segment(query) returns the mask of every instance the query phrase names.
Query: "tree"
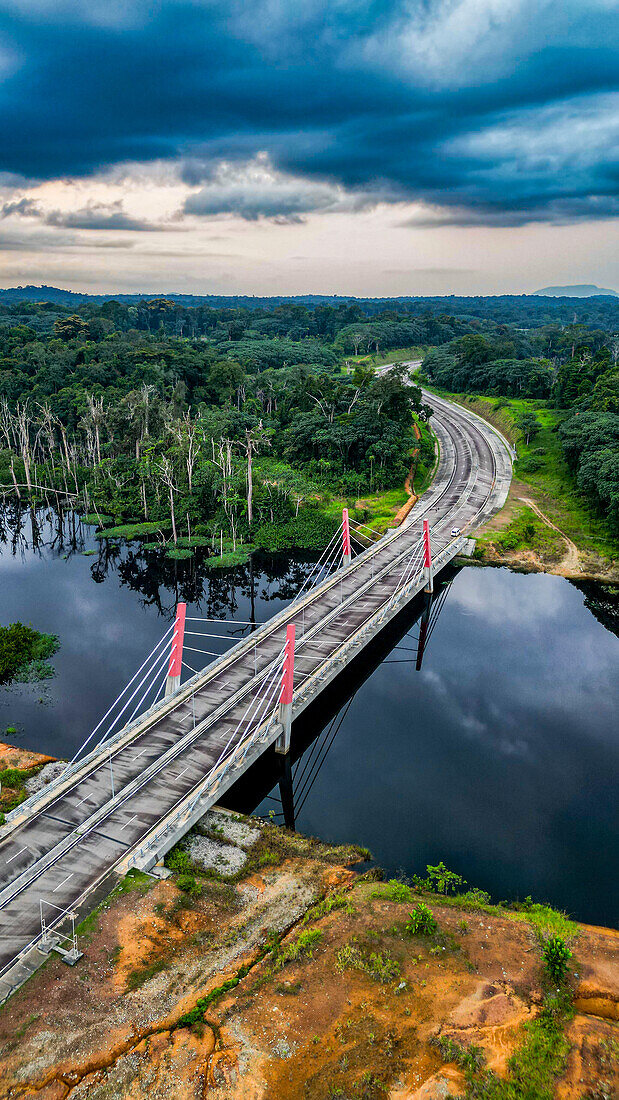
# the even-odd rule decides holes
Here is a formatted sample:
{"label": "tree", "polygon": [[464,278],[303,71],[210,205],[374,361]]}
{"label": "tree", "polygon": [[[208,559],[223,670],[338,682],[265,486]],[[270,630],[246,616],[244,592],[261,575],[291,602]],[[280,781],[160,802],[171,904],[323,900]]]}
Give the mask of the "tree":
{"label": "tree", "polygon": [[68,341],[77,338],[86,338],[89,331],[89,327],[87,322],[77,315],[73,315],[68,317],[58,319],[54,323],[54,332],[57,337],[64,341]]}
{"label": "tree", "polygon": [[176,545],[177,542],[177,533],[175,516],[174,495],[179,490],[175,479],[173,466],[168,456],[164,455],[156,464],[161,480],[168,490],[171,522],[172,526],[173,540]]}
{"label": "tree", "polygon": [[261,447],[271,447],[271,441],[268,434],[264,429],[261,420],[257,427],[245,430],[245,437],[240,443],[247,457],[247,508],[248,524],[251,530],[253,519],[252,505],[253,491],[252,462],[253,454],[257,452]]}

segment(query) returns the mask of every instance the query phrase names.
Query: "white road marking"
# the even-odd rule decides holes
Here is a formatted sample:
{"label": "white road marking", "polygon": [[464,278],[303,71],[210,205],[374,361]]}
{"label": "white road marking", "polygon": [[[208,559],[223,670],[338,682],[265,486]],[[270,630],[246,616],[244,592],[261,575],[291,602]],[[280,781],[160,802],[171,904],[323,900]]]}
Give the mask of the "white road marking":
{"label": "white road marking", "polygon": [[79,806],[83,803],[91,800],[91,795],[87,795],[80,799],[76,805]]}
{"label": "white road marking", "polygon": [[65,877],[59,885],[51,892],[55,892],[58,890],[72,877],[73,877],[73,873],[71,873]]}
{"label": "white road marking", "polygon": [[134,820],[139,816],[136,814],[131,818],[122,826],[120,831],[122,831]]}
{"label": "white road marking", "polygon": [[139,753],[132,757],[132,761],[137,759],[147,751],[148,751],[149,746],[144,747]]}
{"label": "white road marking", "polygon": [[7,865],[9,863],[18,856],[24,851],[28,850],[26,845],[20,849],[20,850],[7,860],[6,861]]}
{"label": "white road marking", "polygon": [[175,776],[170,777],[173,779],[179,779],[189,770],[189,766],[188,766],[184,768],[182,772]]}

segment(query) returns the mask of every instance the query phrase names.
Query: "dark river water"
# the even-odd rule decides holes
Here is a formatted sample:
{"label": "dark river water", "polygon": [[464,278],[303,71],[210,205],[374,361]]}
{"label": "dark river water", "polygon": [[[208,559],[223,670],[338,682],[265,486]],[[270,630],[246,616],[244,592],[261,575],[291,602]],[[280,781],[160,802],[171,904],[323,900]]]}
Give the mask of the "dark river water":
{"label": "dark river water", "polygon": [[[534,896],[591,923],[617,924],[617,789],[619,682],[618,612],[612,596],[591,586],[581,589],[561,578],[471,567],[452,572],[439,588],[432,611],[421,671],[415,670],[422,603],[412,607],[295,726],[291,769],[284,775],[282,760],[271,752],[226,798],[227,805],[289,821],[293,812],[298,830],[332,841],[365,844],[386,872],[420,873],[440,859],[498,899]],[[0,688],[0,732],[16,726],[11,742],[55,755],[71,756],[169,625],[178,599],[187,600],[189,616],[264,621],[293,598],[309,569],[308,561],[284,556],[255,558],[252,567],[210,573],[201,562],[166,562],[134,545],[102,545],[72,517],[39,516],[39,545],[34,545],[30,518],[7,510],[0,521],[0,623],[20,620],[59,637],[62,646],[53,660],[57,676],[40,684]],[[239,633],[239,627],[211,625],[212,633]],[[186,653],[197,669],[208,658]],[[228,646],[213,638],[211,646],[220,652]]]}

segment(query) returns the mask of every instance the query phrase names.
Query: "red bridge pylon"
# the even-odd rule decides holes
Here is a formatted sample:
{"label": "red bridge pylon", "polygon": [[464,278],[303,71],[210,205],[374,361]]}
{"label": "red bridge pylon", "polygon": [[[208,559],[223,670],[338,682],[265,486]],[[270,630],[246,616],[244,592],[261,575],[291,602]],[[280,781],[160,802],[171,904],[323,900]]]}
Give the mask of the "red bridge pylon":
{"label": "red bridge pylon", "polygon": [[166,682],[165,696],[167,697],[177,690],[180,685],[182,657],[185,627],[186,609],[186,603],[179,603],[177,607],[175,623],[172,639],[170,657]]}
{"label": "red bridge pylon", "polygon": [[349,516],[348,509],[344,508],[342,513],[343,517],[342,527],[343,539],[343,565],[346,566],[350,564],[351,560],[351,550],[350,535]]}

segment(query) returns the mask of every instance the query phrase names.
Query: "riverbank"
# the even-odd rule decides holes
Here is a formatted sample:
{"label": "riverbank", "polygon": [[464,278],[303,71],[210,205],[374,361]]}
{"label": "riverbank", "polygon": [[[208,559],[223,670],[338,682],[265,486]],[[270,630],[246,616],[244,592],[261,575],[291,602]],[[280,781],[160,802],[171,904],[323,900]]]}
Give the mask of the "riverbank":
{"label": "riverbank", "polygon": [[[619,1083],[617,1052],[617,933],[578,925],[542,905],[515,910],[493,906],[480,890],[450,897],[356,873],[353,864],[367,853],[350,846],[337,848],[228,812],[211,811],[184,845],[166,861],[176,870],[163,881],[135,873],[119,883],[115,892],[79,929],[80,962],[71,970],[54,956],[0,1009],[0,1096],[13,1098],[36,1094],[42,1100],[100,1100],[111,1096],[275,1100],[326,1100],[336,1096],[367,1100],[428,1100],[452,1094],[476,1096],[494,1080],[492,1098],[543,1097],[610,1097]],[[549,1016],[550,993],[542,962],[542,942],[556,932],[572,950],[571,971],[562,1007]],[[411,927],[410,913],[426,905],[437,924]]]}
{"label": "riverbank", "polygon": [[[543,401],[510,399],[451,393],[429,386],[439,395],[469,408],[500,430],[517,450],[517,459],[514,465],[514,476],[505,507],[475,534],[477,541],[475,559],[491,564],[504,564],[527,571],[541,571],[574,579],[599,581],[608,584],[619,583],[619,545],[610,533],[604,520],[592,510],[578,491],[561,451],[556,429],[563,415]],[[536,426],[527,440],[519,423],[526,413],[535,418]]]}
{"label": "riverbank", "polygon": [[43,782],[49,781],[59,764],[54,757],[14,746],[0,741],[0,824],[4,823],[4,815],[18,805]]}

